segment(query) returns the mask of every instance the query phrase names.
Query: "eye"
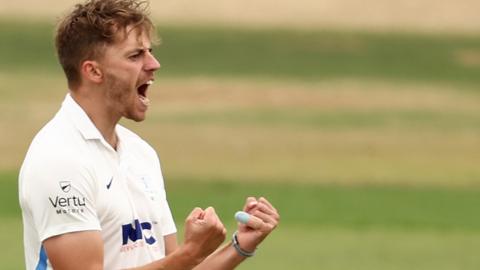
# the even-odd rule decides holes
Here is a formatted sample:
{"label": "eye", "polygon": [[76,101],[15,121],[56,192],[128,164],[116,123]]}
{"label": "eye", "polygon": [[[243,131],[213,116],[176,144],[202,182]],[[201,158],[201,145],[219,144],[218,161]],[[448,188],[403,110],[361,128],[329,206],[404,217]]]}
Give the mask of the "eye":
{"label": "eye", "polygon": [[142,53],[136,53],[134,54],[129,56],[129,59],[134,60],[136,60],[140,58],[141,54]]}
{"label": "eye", "polygon": [[140,58],[144,55],[144,51],[140,50],[133,52],[128,58],[133,61],[138,60]]}

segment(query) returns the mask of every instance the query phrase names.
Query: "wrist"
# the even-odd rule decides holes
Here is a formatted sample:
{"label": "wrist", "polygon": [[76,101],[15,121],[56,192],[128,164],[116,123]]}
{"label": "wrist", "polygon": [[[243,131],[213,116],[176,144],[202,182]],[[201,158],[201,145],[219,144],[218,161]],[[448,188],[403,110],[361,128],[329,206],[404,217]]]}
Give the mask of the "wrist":
{"label": "wrist", "polygon": [[250,248],[246,249],[242,247],[238,239],[238,231],[235,231],[233,235],[232,236],[232,245],[236,251],[238,255],[242,256],[243,257],[251,257],[255,255],[255,252],[256,248]]}
{"label": "wrist", "polygon": [[205,258],[201,256],[199,256],[195,246],[190,244],[182,244],[177,251],[181,261],[185,263],[183,264],[190,269],[201,263]]}

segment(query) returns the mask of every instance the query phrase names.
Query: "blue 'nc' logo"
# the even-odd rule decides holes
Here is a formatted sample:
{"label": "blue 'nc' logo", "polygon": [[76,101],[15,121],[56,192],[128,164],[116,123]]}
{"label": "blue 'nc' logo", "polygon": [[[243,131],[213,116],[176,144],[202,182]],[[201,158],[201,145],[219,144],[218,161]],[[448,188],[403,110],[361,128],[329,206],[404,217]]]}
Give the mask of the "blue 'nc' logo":
{"label": "blue 'nc' logo", "polygon": [[143,238],[144,238],[146,243],[150,245],[154,244],[157,240],[152,236],[148,237],[144,235],[142,231],[147,230],[151,231],[152,227],[151,223],[149,222],[144,222],[140,223],[139,219],[135,219],[133,228],[132,224],[128,224],[122,225],[122,245],[126,245],[128,243],[128,239],[134,242]]}

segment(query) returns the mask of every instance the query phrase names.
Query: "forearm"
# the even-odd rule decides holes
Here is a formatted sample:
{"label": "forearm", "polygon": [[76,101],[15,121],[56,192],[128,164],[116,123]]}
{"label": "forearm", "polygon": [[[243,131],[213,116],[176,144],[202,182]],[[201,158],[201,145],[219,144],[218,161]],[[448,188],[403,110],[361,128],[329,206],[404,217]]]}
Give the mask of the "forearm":
{"label": "forearm", "polygon": [[191,270],[203,260],[199,259],[195,259],[185,247],[181,246],[175,250],[175,251],[163,258],[150,263],[146,265],[128,269],[131,270]]}
{"label": "forearm", "polygon": [[215,251],[224,242],[226,230],[211,206],[203,210],[200,208],[195,208],[188,216],[185,223],[185,238],[184,243],[180,246],[177,245],[176,234],[166,235],[164,239],[166,255],[164,258],[134,269],[141,270],[191,270],[203,261]]}
{"label": "forearm", "polygon": [[231,243],[229,243],[218,250],[205,259],[205,260],[195,267],[194,270],[228,270],[233,269],[246,259],[246,257],[239,255]]}

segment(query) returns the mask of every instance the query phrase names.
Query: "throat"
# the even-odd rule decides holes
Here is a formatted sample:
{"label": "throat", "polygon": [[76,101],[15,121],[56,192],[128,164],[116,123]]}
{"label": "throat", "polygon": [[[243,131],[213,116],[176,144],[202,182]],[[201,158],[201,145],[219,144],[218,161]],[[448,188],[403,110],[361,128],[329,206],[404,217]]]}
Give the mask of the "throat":
{"label": "throat", "polygon": [[119,140],[117,135],[116,134],[115,132],[114,135],[112,137],[107,140],[106,140],[109,145],[116,151],[117,151],[118,147]]}

